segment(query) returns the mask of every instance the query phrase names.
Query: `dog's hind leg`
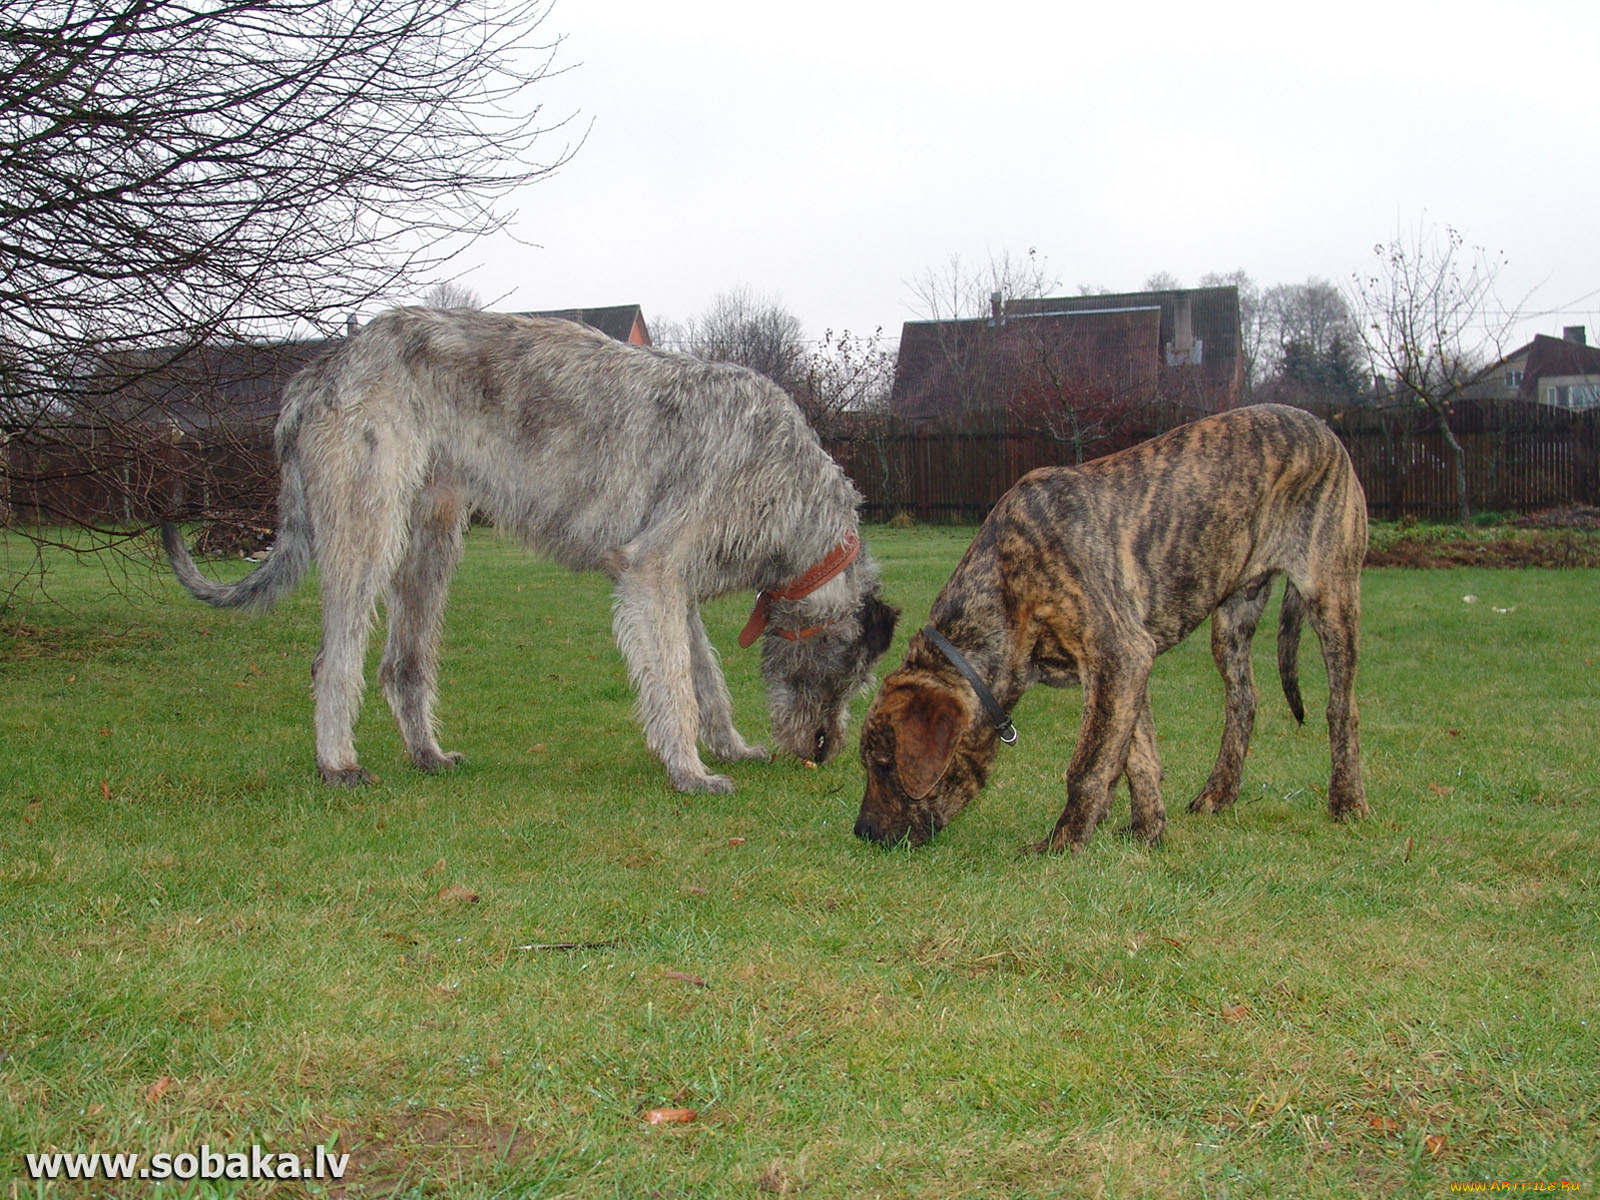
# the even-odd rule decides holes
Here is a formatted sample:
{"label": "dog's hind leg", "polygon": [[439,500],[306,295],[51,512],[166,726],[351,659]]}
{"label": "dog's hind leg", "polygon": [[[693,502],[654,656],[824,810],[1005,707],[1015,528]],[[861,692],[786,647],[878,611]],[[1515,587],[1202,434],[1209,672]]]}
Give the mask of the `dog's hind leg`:
{"label": "dog's hind leg", "polygon": [[408,753],[417,768],[430,773],[448,769],[463,760],[460,754],[442,751],[437,742],[434,709],[437,692],[437,651],[450,582],[461,556],[468,508],[452,493],[431,487],[420,496],[411,516],[410,543],[386,591],[388,631],[378,676]]}
{"label": "dog's hind leg", "polygon": [[1314,594],[1301,587],[1310,620],[1320,640],[1331,694],[1327,714],[1332,768],[1328,793],[1329,812],[1335,820],[1370,816],[1363,786],[1359,755],[1358,714],[1354,690],[1359,622],[1359,571],[1353,570],[1335,580],[1325,580],[1323,588]]}
{"label": "dog's hind leg", "polygon": [[[359,765],[353,742],[353,732],[364,690],[364,658],[378,596],[390,572],[393,555],[386,543],[399,540],[395,530],[370,526],[355,535],[346,523],[323,522],[318,528],[323,610],[323,636],[312,667],[316,738],[316,758],[319,774],[328,783],[347,786],[373,782],[372,775]],[[324,536],[331,528],[338,536]]]}
{"label": "dog's hind leg", "polygon": [[415,439],[388,429],[341,430],[334,427],[322,435],[319,455],[307,455],[306,471],[323,597],[323,638],[312,667],[317,767],[325,782],[346,785],[370,783],[373,777],[358,764],[352,736],[363,694],[365,652],[378,597],[389,583],[408,541],[408,526],[424,469],[424,447]]}
{"label": "dog's hind leg", "polygon": [[707,773],[696,748],[700,720],[694,675],[691,627],[694,607],[680,573],[653,556],[645,556],[628,567],[618,580],[614,600],[613,626],[617,643],[626,663],[638,700],[638,712],[647,745],[665,765],[671,784],[680,791],[732,793],[735,785],[729,777]]}
{"label": "dog's hind leg", "polygon": [[691,670],[698,712],[700,737],[713,755],[726,761],[767,758],[769,754],[764,746],[748,744],[733,726],[731,696],[714,647],[707,634],[698,607],[690,609],[688,622],[691,654]]}
{"label": "dog's hind leg", "polygon": [[1189,812],[1214,813],[1233,805],[1239,794],[1242,772],[1252,734],[1257,700],[1251,656],[1251,641],[1271,591],[1264,583],[1253,590],[1243,589],[1227,597],[1212,614],[1211,652],[1223,680],[1225,693],[1225,720],[1220,748],[1209,778],[1199,794],[1188,805]]}

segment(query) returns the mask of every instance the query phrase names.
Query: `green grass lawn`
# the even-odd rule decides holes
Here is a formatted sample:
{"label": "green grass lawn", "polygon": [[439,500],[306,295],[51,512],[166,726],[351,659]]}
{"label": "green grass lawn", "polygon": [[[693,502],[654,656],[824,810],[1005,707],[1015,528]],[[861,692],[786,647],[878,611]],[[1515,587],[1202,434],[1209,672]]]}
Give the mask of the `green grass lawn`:
{"label": "green grass lawn", "polygon": [[[1036,689],[1017,708],[1020,735],[979,800],[924,850],[875,850],[851,836],[863,780],[853,753],[813,771],[793,761],[733,765],[734,796],[676,795],[635,727],[603,578],[571,576],[475,530],[453,595],[442,666],[441,741],[468,761],[446,778],[412,773],[375,687],[356,739],[377,788],[330,791],[313,775],[308,668],[318,636],[314,585],[260,619],[205,609],[160,575],[122,577],[99,563],[52,557],[49,596],[13,595],[0,662],[0,1197],[152,1194],[151,1184],[35,1184],[24,1155],[43,1151],[300,1153],[322,1144],[352,1156],[341,1183],[187,1182],[155,1193],[176,1196],[1057,1197],[1446,1196],[1453,1181],[1600,1182],[1600,868],[1600,571],[1367,571],[1359,698],[1371,821],[1339,827],[1326,818],[1325,690],[1312,634],[1301,651],[1308,724],[1296,728],[1277,691],[1269,632],[1256,638],[1261,710],[1240,804],[1219,818],[1182,812],[1207,775],[1221,729],[1221,691],[1203,631],[1159,661],[1152,684],[1170,821],[1164,846],[1145,851],[1114,837],[1127,797],[1081,856],[1019,856],[1055,822],[1078,713],[1078,694]],[[903,618],[890,669],[973,531],[875,529],[867,533]],[[731,597],[708,611],[747,738],[767,736],[756,654],[733,649],[749,598]],[[666,1105],[696,1110],[692,1122],[655,1126],[642,1116]]]}

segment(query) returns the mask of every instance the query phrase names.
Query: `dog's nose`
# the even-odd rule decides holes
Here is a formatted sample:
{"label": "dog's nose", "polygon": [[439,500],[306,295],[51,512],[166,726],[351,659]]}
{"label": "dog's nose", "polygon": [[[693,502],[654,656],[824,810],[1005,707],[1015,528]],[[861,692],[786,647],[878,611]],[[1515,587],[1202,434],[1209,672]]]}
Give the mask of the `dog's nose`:
{"label": "dog's nose", "polygon": [[881,839],[881,830],[868,816],[859,816],[854,828],[855,835],[859,838],[876,842]]}

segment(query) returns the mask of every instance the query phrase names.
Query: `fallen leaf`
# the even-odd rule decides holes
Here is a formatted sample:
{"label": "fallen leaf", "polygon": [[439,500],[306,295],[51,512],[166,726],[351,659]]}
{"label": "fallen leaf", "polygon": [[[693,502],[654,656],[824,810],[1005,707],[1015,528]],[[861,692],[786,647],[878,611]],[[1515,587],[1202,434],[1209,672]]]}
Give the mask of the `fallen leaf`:
{"label": "fallen leaf", "polygon": [[76,680],[76,675],[74,674],[68,676],[66,680],[66,684],[73,684]]}
{"label": "fallen leaf", "polygon": [[683,889],[687,894],[696,895],[708,895],[711,889],[697,885],[686,885]]}
{"label": "fallen leaf", "polygon": [[1453,787],[1446,787],[1442,786],[1437,783],[1430,783],[1429,788],[1432,793],[1437,796],[1447,796],[1453,794]]}
{"label": "fallen leaf", "polygon": [[1401,1127],[1398,1121],[1390,1117],[1378,1114],[1373,1114],[1368,1117],[1369,1126],[1381,1132],[1388,1133],[1398,1132]]}
{"label": "fallen leaf", "polygon": [[1437,1156],[1447,1148],[1447,1138],[1443,1135],[1434,1134],[1425,1137],[1424,1144],[1429,1156]]}
{"label": "fallen leaf", "polygon": [[1231,1022],[1236,1022],[1242,1020],[1249,1015],[1250,1010],[1246,1003],[1223,1007],[1221,1014],[1224,1020]]}
{"label": "fallen leaf", "polygon": [[445,869],[446,865],[446,859],[440,856],[433,864],[422,873],[425,876],[435,874]]}
{"label": "fallen leaf", "polygon": [[104,799],[110,801],[112,797],[111,790],[107,781],[103,779],[100,782],[100,788]]}
{"label": "fallen leaf", "polygon": [[445,885],[438,890],[437,898],[448,902],[478,903],[480,898],[478,893],[467,887],[460,885]]}
{"label": "fallen leaf", "polygon": [[706,982],[701,978],[690,973],[669,969],[662,971],[665,979],[690,983],[697,987],[703,988],[707,986]]}
{"label": "fallen leaf", "polygon": [[146,1091],[146,1101],[153,1104],[162,1099],[174,1082],[171,1076],[161,1076]]}
{"label": "fallen leaf", "polygon": [[746,838],[738,836],[728,838],[728,843],[729,847],[738,847],[746,844]]}
{"label": "fallen leaf", "polygon": [[694,1109],[678,1107],[665,1107],[646,1110],[641,1117],[646,1123],[655,1125],[693,1122],[699,1114]]}

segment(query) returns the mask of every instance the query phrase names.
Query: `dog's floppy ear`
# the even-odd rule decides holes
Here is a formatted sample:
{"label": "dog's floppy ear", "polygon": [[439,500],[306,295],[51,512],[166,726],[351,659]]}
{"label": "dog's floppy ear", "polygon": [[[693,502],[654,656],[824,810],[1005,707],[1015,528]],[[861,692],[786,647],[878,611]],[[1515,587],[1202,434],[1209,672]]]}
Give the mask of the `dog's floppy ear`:
{"label": "dog's floppy ear", "polygon": [[894,718],[896,765],[900,782],[910,799],[922,800],[931,792],[948,768],[956,747],[967,723],[967,713],[959,699],[946,690],[919,689],[906,697],[909,703],[904,704]]}
{"label": "dog's floppy ear", "polygon": [[860,613],[863,641],[870,655],[875,659],[887,651],[892,641],[900,609],[886,603],[874,592],[864,601]]}

